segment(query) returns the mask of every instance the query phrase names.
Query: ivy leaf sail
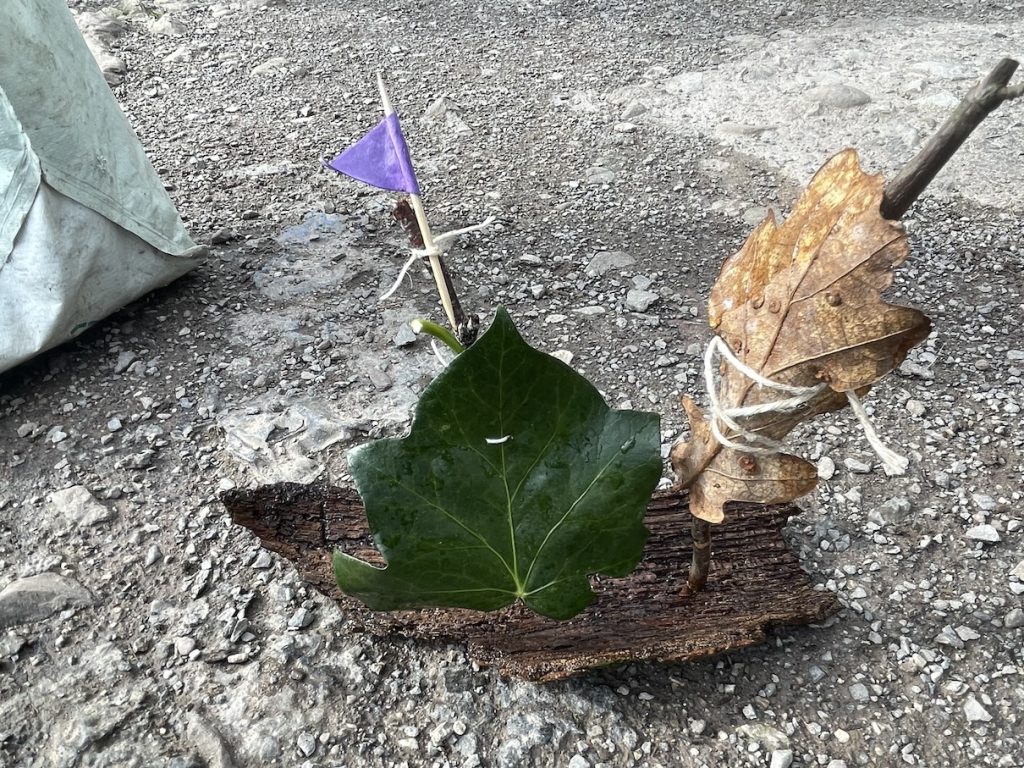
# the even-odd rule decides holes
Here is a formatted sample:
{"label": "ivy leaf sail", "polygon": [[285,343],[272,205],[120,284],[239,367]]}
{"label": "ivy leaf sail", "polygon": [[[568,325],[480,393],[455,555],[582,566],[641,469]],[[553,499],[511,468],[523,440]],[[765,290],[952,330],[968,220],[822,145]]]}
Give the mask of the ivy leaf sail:
{"label": "ivy leaf sail", "polygon": [[377,547],[389,565],[383,569],[336,551],[333,569],[340,589],[378,611],[441,605],[491,611],[521,600],[537,613],[564,620],[582,611],[594,598],[587,576],[598,573],[613,577],[626,576],[639,562],[648,532],[642,523],[647,502],[661,475],[659,420],[657,414],[610,410],[594,386],[564,363],[529,346],[520,336],[507,312],[500,307],[491,326],[472,347],[461,354],[422,393],[408,437],[375,441],[354,450],[348,459]]}

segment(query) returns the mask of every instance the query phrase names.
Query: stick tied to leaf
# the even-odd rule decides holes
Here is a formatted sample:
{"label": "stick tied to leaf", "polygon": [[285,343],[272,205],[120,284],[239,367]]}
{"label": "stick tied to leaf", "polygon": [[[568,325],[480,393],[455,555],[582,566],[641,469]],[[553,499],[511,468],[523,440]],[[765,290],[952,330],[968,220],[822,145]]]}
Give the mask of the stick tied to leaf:
{"label": "stick tied to leaf", "polygon": [[[883,195],[883,178],[862,172],[854,149],[838,153],[817,172],[789,217],[780,227],[771,212],[736,254],[726,261],[710,295],[709,323],[718,336],[709,349],[708,364],[714,422],[688,397],[682,402],[692,428],[692,440],[674,446],[671,459],[679,487],[690,489],[691,514],[710,523],[723,522],[726,502],[784,503],[810,492],[817,482],[816,468],[804,459],[780,451],[781,441],[799,424],[815,416],[852,405],[863,422],[867,418],[859,399],[904,360],[909,349],[928,337],[931,321],[916,309],[889,304],[880,296],[893,282],[893,271],[910,253],[901,224],[883,218],[878,209]],[[894,470],[898,464],[896,453],[886,458],[871,427],[868,437]]]}

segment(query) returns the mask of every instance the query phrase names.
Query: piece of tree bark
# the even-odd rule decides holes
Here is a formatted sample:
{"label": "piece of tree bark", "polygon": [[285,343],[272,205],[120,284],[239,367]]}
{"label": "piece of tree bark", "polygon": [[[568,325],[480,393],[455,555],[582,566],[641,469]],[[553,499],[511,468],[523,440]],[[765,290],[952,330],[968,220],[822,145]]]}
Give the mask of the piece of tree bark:
{"label": "piece of tree bark", "polygon": [[683,597],[676,581],[679,565],[691,557],[686,493],[658,492],[651,500],[645,522],[651,533],[641,566],[627,578],[595,580],[596,601],[570,622],[552,621],[517,605],[491,614],[449,608],[376,614],[336,590],[329,556],[335,547],[376,564],[384,564],[372,544],[362,505],[355,490],[317,485],[279,484],[248,490],[232,490],[221,496],[234,521],[256,533],[265,547],[292,561],[306,581],[338,602],[349,619],[378,635],[396,634],[465,644],[473,658],[483,665],[497,667],[502,674],[542,681],[562,679],[593,668],[631,661],[683,662],[762,642],[769,627],[815,623],[839,610],[835,595],[814,588],[780,532],[787,519],[799,510],[791,506],[738,505],[730,508],[730,523],[716,535],[716,566],[703,590]]}

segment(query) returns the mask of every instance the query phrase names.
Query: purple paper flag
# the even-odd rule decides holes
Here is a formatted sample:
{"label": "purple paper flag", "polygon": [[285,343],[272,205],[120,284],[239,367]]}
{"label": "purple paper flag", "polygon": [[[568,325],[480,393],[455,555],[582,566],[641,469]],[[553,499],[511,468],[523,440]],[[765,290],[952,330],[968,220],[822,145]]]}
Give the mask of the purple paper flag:
{"label": "purple paper flag", "polygon": [[400,128],[397,114],[392,113],[359,140],[327,164],[329,168],[379,188],[419,195],[420,191],[405,140]]}

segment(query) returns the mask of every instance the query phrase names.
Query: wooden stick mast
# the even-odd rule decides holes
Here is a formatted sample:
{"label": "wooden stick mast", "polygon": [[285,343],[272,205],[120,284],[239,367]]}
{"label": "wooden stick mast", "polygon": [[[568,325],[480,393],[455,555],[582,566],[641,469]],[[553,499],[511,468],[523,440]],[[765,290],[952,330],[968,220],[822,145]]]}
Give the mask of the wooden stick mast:
{"label": "wooden stick mast", "polygon": [[[425,250],[430,254],[429,258],[431,270],[448,321],[453,331],[458,332],[456,320],[451,297],[445,280],[439,255],[438,255],[431,231],[420,196],[415,194],[410,194],[410,198],[422,236]],[[377,76],[377,82],[383,108],[386,117],[394,113],[394,109],[385,87],[382,75],[378,71]]]}

